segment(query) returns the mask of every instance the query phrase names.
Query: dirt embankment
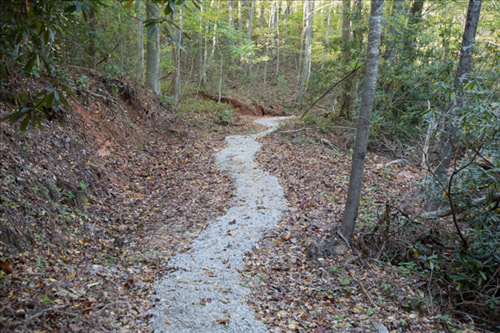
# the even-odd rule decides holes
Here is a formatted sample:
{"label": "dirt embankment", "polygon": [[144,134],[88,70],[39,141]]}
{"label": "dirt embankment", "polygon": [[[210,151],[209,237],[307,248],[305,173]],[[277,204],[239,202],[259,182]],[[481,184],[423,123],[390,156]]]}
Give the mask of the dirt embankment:
{"label": "dirt embankment", "polygon": [[[68,84],[73,87],[76,98],[70,98],[72,108],[56,114],[55,120],[43,122],[44,131],[31,128],[21,133],[15,124],[0,122],[0,269],[0,331],[56,331],[128,330],[133,331],[148,331],[146,315],[155,280],[166,266],[166,259],[182,250],[206,225],[207,221],[223,213],[231,194],[229,180],[218,172],[212,160],[214,152],[221,149],[223,137],[191,135],[204,129],[179,122],[168,108],[160,105],[158,99],[141,88],[122,81],[108,79],[95,72],[75,68],[67,71]],[[24,92],[33,95],[48,84],[42,80],[26,79],[20,76],[4,84],[0,92],[0,119],[15,110],[15,99]]]}

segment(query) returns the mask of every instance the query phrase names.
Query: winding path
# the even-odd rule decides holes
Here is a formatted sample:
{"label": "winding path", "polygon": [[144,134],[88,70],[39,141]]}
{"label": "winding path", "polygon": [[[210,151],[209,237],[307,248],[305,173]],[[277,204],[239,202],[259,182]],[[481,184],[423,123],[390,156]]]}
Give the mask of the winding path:
{"label": "winding path", "polygon": [[266,326],[255,319],[254,313],[245,303],[244,299],[248,292],[241,284],[238,271],[243,268],[244,254],[250,250],[260,238],[263,231],[277,224],[287,205],[282,188],[275,177],[259,169],[253,158],[260,146],[256,139],[266,135],[276,129],[280,121],[287,117],[259,118],[256,123],[267,126],[268,130],[252,135],[226,137],[228,146],[217,154],[216,158],[218,167],[229,174],[235,181],[236,195],[233,205],[226,214],[215,221],[194,240],[189,251],[174,257],[169,264],[176,267],[176,271],[169,274],[157,286],[157,300],[153,314],[153,327],[156,332],[251,332],[255,333],[267,332]]}

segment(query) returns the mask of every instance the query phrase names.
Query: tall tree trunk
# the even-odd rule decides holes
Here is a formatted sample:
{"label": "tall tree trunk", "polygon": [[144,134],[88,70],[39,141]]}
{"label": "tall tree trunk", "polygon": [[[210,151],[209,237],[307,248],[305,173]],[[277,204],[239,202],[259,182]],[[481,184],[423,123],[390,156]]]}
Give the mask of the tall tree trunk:
{"label": "tall tree trunk", "polygon": [[383,0],[372,0],[371,7],[367,52],[367,57],[365,65],[365,75],[362,99],[357,126],[357,132],[352,163],[347,200],[341,225],[341,233],[348,242],[351,242],[357,217],[361,191],[364,168],[364,164],[367,150],[367,145],[370,129],[371,115],[373,107],[378,71],[378,64],[383,8]]}
{"label": "tall tree trunk", "polygon": [[89,16],[88,14],[90,28],[88,52],[89,56],[89,62],[88,67],[92,69],[96,69],[97,56],[96,55],[96,48],[95,44],[96,32],[97,22],[95,10],[92,5],[89,9]]}
{"label": "tall tree trunk", "polygon": [[453,15],[449,21],[449,22],[446,30],[444,34],[443,41],[444,49],[443,62],[448,62],[450,46],[450,42],[452,35],[452,30],[454,19]]}
{"label": "tall tree trunk", "polygon": [[425,0],[415,0],[412,5],[409,12],[409,17],[407,25],[406,30],[404,41],[404,49],[409,60],[412,61],[415,59],[415,51],[416,35],[418,30],[416,29],[418,24],[421,20],[422,12]]}
{"label": "tall tree trunk", "polygon": [[[124,68],[124,59],[123,38],[123,34],[120,34],[119,38],[119,42],[120,66],[120,72],[123,72]],[[118,15],[118,22],[119,24],[118,27],[120,31],[122,28],[121,14],[119,12]]]}
{"label": "tall tree trunk", "polygon": [[300,91],[296,102],[300,103],[306,90],[306,88],[309,78],[311,70],[312,46],[313,19],[314,15],[314,0],[309,0],[311,1],[307,1],[307,8],[306,25],[305,32],[304,51],[304,56],[302,72]]}
{"label": "tall tree trunk", "polygon": [[142,85],[144,82],[144,38],[143,21],[140,12],[141,8],[140,7],[140,0],[136,0],[137,22],[137,47],[138,55],[137,53],[136,75],[136,79],[138,83]]}
{"label": "tall tree trunk", "polygon": [[396,51],[396,46],[399,41],[399,33],[397,28],[399,25],[399,20],[403,7],[403,0],[393,0],[391,11],[391,18],[389,21],[389,25],[388,35],[389,35],[386,39],[390,40],[389,41],[385,50],[384,57],[390,67],[393,62]]}
{"label": "tall tree trunk", "polygon": [[[447,178],[447,174],[453,155],[453,148],[455,140],[456,129],[453,123],[454,122],[459,110],[463,107],[464,97],[463,89],[468,78],[471,66],[477,28],[482,4],[482,0],[470,0],[469,3],[461,48],[460,58],[455,77],[453,86],[455,97],[455,101],[450,105],[450,110],[446,116],[444,128],[441,136],[441,140],[439,156],[439,163],[434,172],[436,177],[440,183],[446,186]],[[440,193],[436,193],[427,204],[426,209],[430,211],[435,210],[439,207],[441,197]]]}
{"label": "tall tree trunk", "polygon": [[265,9],[264,4],[265,2],[261,0],[260,15],[259,20],[260,18],[259,28],[261,29],[263,28],[264,20],[264,13]]}
{"label": "tall tree trunk", "polygon": [[333,9],[333,2],[332,4],[329,8],[328,11],[327,28],[325,36],[325,46],[322,58],[321,66],[321,70],[325,69],[324,68],[325,57],[327,52],[327,48],[329,41],[329,36],[331,20],[331,16]]}
{"label": "tall tree trunk", "polygon": [[241,0],[238,0],[238,17],[239,31],[243,31],[243,25],[242,8],[242,4]]}
{"label": "tall tree trunk", "polygon": [[307,9],[308,1],[304,1],[302,7],[302,21],[298,22],[298,30],[300,37],[300,49],[298,55],[298,61],[296,61],[297,65],[297,75],[296,86],[300,83],[301,71],[303,58],[302,54],[303,54],[304,41],[305,39],[304,37],[305,31],[304,27],[306,22],[305,23]]}
{"label": "tall tree trunk", "polygon": [[290,13],[290,0],[286,0],[286,5],[284,21],[285,32],[284,33],[284,39],[283,44],[286,45],[286,42],[288,34],[288,17]]}
{"label": "tall tree trunk", "polygon": [[234,9],[234,0],[228,0],[228,8],[229,22],[229,26],[230,28],[234,28],[234,19],[233,15]]}
{"label": "tall tree trunk", "polygon": [[[198,80],[199,78],[198,91],[203,81],[203,73],[204,63],[203,56],[204,46],[203,25],[203,21],[204,5],[202,2],[200,5],[200,11],[199,32],[199,43],[198,56],[199,76]],[[232,0],[228,1],[232,2]]]}
{"label": "tall tree trunk", "polygon": [[[349,0],[342,0],[342,59],[345,68],[349,65],[351,58],[351,1]],[[346,119],[350,119],[351,115],[352,104],[353,100],[351,95],[353,82],[351,77],[350,79],[345,80],[343,86],[343,90],[341,100],[340,115],[346,117]]]}
{"label": "tall tree trunk", "polygon": [[276,65],[274,77],[275,79],[279,76],[280,62],[280,44],[281,46],[280,37],[280,30],[279,23],[280,25],[279,18],[281,5],[277,7],[275,18],[275,38],[276,58]]}
{"label": "tall tree trunk", "polygon": [[[354,49],[358,58],[361,55],[363,46],[363,27],[362,12],[363,0],[355,0],[355,4],[356,10],[354,14],[352,22],[355,22],[353,29],[353,35],[352,48]],[[359,84],[359,79],[360,75],[358,70],[350,79],[352,82],[351,98],[354,101],[357,95]]]}
{"label": "tall tree trunk", "polygon": [[[255,5],[255,0],[251,0],[251,7],[247,0],[245,0],[245,4],[247,7],[247,22],[246,26],[247,30],[247,38],[250,42],[252,39],[253,21],[254,17]],[[248,63],[246,65],[245,71],[247,76],[251,76],[252,66],[252,59],[249,59]]]}
{"label": "tall tree trunk", "polygon": [[[160,64],[160,49],[159,45],[160,41],[160,30],[159,26],[155,24],[149,29],[153,29],[152,34],[147,34],[151,36],[147,41],[147,48],[146,71],[146,85],[153,90],[156,94],[160,94],[160,84],[159,80]],[[154,19],[158,19],[160,11],[158,5],[147,0],[146,5],[146,15],[148,20]]]}
{"label": "tall tree trunk", "polygon": [[[175,87],[174,94],[175,104],[177,107],[181,94],[181,47],[177,46],[176,51],[176,72]],[[182,7],[180,7],[179,14],[179,27],[177,36],[177,40],[179,45],[182,46],[182,36],[183,22],[183,18]]]}

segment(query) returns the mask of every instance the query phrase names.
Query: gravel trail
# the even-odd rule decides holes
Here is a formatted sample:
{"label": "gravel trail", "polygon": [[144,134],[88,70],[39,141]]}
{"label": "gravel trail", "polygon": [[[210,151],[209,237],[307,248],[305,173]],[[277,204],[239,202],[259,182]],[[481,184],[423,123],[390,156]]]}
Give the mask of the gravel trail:
{"label": "gravel trail", "polygon": [[168,264],[177,269],[164,277],[157,287],[155,308],[153,312],[153,327],[155,332],[250,332],[254,333],[267,332],[266,326],[255,319],[254,313],[245,303],[245,298],[249,291],[241,285],[238,270],[243,268],[244,254],[252,248],[260,238],[263,231],[277,224],[287,205],[282,188],[275,177],[259,169],[253,158],[260,146],[256,139],[266,135],[276,129],[280,121],[288,117],[260,118],[254,122],[269,127],[266,131],[251,135],[228,136],[226,139],[228,146],[216,155],[217,165],[222,171],[226,172],[235,180],[236,196],[232,206],[225,215],[216,220],[194,240],[189,251],[174,257]]}

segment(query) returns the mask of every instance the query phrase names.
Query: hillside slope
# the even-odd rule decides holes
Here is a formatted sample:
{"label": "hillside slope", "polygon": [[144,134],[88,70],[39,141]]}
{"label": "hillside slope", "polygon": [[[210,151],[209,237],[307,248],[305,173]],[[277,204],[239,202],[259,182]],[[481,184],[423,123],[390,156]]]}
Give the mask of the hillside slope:
{"label": "hillside slope", "polygon": [[[190,240],[204,228],[207,221],[223,213],[231,194],[229,180],[219,173],[213,164],[213,153],[221,149],[224,137],[212,135],[200,126],[204,120],[179,122],[172,112],[144,89],[122,81],[108,79],[94,72],[72,67],[67,73],[76,97],[70,99],[72,108],[55,115],[56,120],[43,122],[44,131],[31,128],[21,133],[15,124],[0,122],[0,258],[4,269],[0,273],[0,331],[56,331],[124,330],[141,331],[148,330],[146,317],[153,286],[169,257],[185,249]],[[47,85],[45,81],[18,77],[5,84],[0,91],[0,119],[14,110],[16,98],[26,91],[30,96]]]}

